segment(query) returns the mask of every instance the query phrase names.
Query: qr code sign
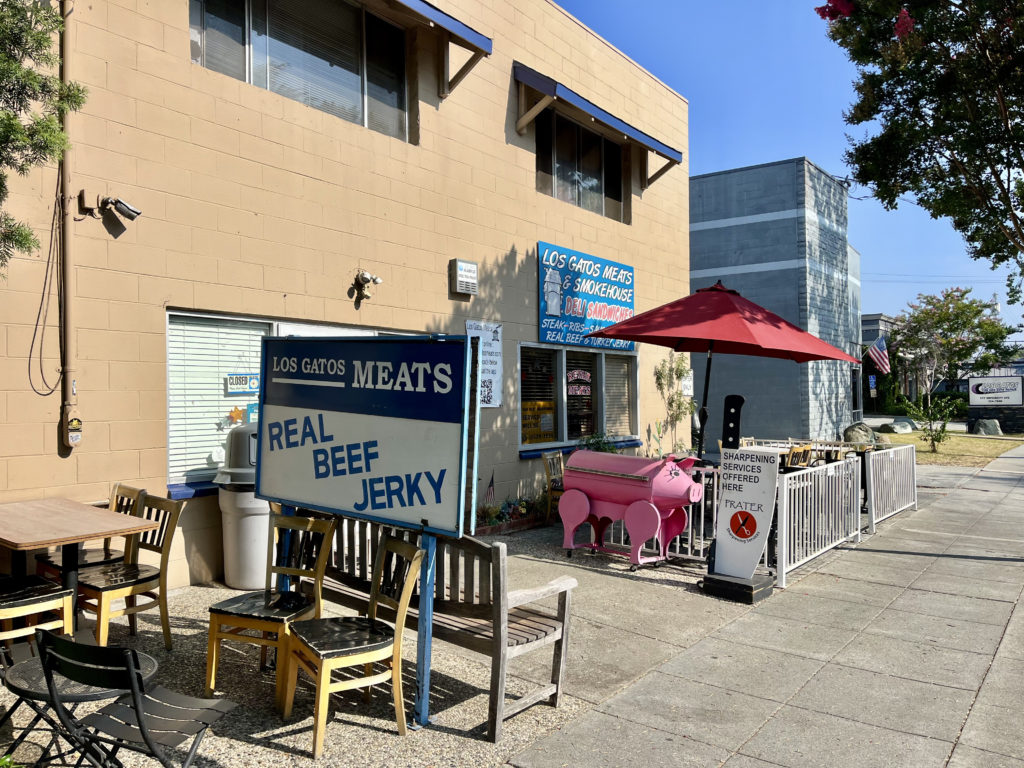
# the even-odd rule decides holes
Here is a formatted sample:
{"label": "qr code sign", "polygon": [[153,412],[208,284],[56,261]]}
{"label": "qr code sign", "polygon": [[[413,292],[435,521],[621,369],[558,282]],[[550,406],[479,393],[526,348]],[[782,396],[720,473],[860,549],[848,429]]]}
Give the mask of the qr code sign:
{"label": "qr code sign", "polygon": [[480,400],[481,404],[493,404],[493,380],[489,379],[482,379],[480,385]]}

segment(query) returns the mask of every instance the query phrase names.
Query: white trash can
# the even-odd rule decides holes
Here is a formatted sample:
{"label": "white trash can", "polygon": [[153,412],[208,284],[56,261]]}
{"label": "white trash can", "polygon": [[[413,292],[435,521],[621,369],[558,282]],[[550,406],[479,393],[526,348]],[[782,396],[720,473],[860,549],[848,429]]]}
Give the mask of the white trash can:
{"label": "white trash can", "polygon": [[256,456],[257,424],[244,424],[232,429],[228,436],[224,463],[214,480],[219,486],[218,495],[222,518],[225,582],[229,587],[246,590],[256,590],[265,588],[270,514],[269,502],[254,497]]}

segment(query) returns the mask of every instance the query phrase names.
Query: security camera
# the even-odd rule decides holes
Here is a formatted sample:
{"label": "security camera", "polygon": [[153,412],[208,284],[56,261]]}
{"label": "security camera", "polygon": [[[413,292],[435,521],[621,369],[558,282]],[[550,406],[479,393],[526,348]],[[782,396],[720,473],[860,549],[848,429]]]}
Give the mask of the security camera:
{"label": "security camera", "polygon": [[360,271],[357,276],[357,280],[362,284],[365,285],[375,281],[373,276],[369,272],[365,271]]}
{"label": "security camera", "polygon": [[378,276],[373,276],[372,278],[372,282],[377,285],[382,284],[383,280],[383,279]]}
{"label": "security camera", "polygon": [[101,201],[101,207],[107,208],[112,206],[117,213],[129,220],[134,220],[139,217],[143,212],[139,209],[134,207],[122,199],[118,198],[106,197]]}

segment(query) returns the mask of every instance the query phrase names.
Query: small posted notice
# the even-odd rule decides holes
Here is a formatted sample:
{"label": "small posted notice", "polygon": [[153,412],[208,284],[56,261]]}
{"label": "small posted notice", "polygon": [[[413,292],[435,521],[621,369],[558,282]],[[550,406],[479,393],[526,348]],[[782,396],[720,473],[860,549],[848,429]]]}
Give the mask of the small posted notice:
{"label": "small posted notice", "polygon": [[496,408],[502,405],[503,360],[502,351],[502,323],[466,320],[467,336],[479,338],[479,404],[481,408]]}
{"label": "small posted notice", "polygon": [[750,580],[765,549],[774,512],[780,455],[778,451],[770,448],[741,448],[722,450],[720,496],[716,534],[715,573]]}

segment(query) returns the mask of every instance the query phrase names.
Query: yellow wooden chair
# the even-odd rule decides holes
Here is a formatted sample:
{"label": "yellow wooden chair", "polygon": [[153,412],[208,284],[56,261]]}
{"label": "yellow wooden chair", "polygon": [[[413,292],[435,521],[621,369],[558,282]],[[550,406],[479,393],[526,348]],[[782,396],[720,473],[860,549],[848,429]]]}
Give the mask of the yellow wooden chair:
{"label": "yellow wooden chair", "polygon": [[[88,548],[79,546],[79,568],[116,563],[124,560],[124,550],[112,549],[112,540],[108,538],[103,540],[102,547]],[[145,493],[144,489],[135,488],[122,483],[115,483],[111,491],[107,508],[125,515],[132,514]],[[63,573],[60,548],[55,553],[45,552],[36,555],[36,573],[59,581]]]}
{"label": "yellow wooden chair", "polygon": [[563,477],[564,473],[564,463],[562,450],[544,452],[541,455],[544,465],[547,494],[547,509],[545,522],[550,522],[553,504],[557,502],[564,493]]}
{"label": "yellow wooden chair", "polygon": [[[184,502],[145,493],[132,513],[138,517],[160,522],[157,528],[129,537],[124,561],[81,569],[78,576],[79,608],[96,615],[95,637],[98,645],[107,646],[110,619],[127,615],[130,635],[135,635],[137,630],[136,614],[145,610],[159,608],[165,648],[171,650],[172,644],[167,603],[167,586],[169,555],[173,538]],[[141,550],[157,553],[160,557],[160,566],[139,564],[138,557]],[[124,607],[114,608],[113,603],[124,599]],[[139,597],[147,599],[137,603]]]}
{"label": "yellow wooden chair", "polygon": [[[268,548],[266,584],[264,591],[245,593],[222,601],[210,607],[210,616],[205,696],[212,696],[215,687],[221,644],[224,640],[260,646],[260,669],[266,669],[269,648],[275,649],[277,664],[275,686],[275,707],[282,707],[284,677],[283,668],[291,624],[298,619],[321,616],[321,588],[328,557],[332,548],[337,521],[289,515],[270,515],[271,534]],[[290,581],[288,591],[278,591],[279,577],[287,577]],[[289,557],[278,557],[279,545],[287,541]],[[305,593],[300,582],[304,579],[311,583],[312,595]]]}
{"label": "yellow wooden chair", "polygon": [[[313,735],[313,758],[319,758],[323,751],[330,693],[366,687],[365,699],[369,701],[371,686],[391,680],[398,735],[407,734],[401,678],[402,636],[409,603],[417,580],[424,551],[413,544],[386,534],[381,540],[374,563],[373,578],[367,616],[331,618],[295,622],[292,626],[287,663],[283,717],[289,718],[292,711],[299,670],[303,670],[316,684]],[[377,618],[378,606],[387,606],[395,611],[395,622],[393,626]],[[348,676],[332,680],[334,671],[350,667],[363,667],[363,676]],[[385,671],[374,673],[374,663],[383,663]]]}

